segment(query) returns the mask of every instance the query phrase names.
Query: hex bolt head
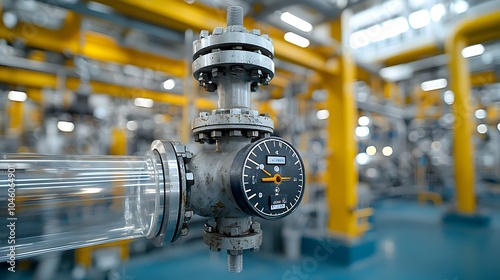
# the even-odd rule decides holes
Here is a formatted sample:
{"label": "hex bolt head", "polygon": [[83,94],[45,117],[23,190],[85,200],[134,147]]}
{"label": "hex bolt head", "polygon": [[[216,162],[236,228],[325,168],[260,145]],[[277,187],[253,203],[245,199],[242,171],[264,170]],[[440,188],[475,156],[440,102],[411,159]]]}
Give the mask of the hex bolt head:
{"label": "hex bolt head", "polygon": [[210,114],[207,112],[200,112],[199,115],[199,117],[206,117]]}
{"label": "hex bolt head", "polygon": [[[186,179],[188,182],[189,183],[193,183],[194,181],[194,174],[191,172],[187,172],[186,175]],[[192,217],[192,212],[191,215]]]}
{"label": "hex bolt head", "polygon": [[201,39],[206,38],[210,35],[209,31],[207,30],[201,30],[199,38]]}
{"label": "hex bolt head", "polygon": [[221,35],[224,31],[222,27],[216,27],[213,31],[213,33],[211,34],[216,35]]}
{"label": "hex bolt head", "polygon": [[251,227],[251,229],[256,230],[260,230],[261,228],[261,227],[260,223],[256,222],[252,222]]}
{"label": "hex bolt head", "polygon": [[211,137],[213,138],[217,138],[222,137],[222,132],[220,131],[212,131],[211,133]]}
{"label": "hex bolt head", "polygon": [[222,250],[221,249],[214,246],[210,246],[210,251],[214,252],[218,252]]}
{"label": "hex bolt head", "polygon": [[220,69],[216,67],[213,67],[211,73],[212,71],[212,77],[215,78],[219,78],[224,76],[224,72],[223,69]]}
{"label": "hex bolt head", "polygon": [[201,141],[209,140],[208,139],[208,138],[206,134],[204,133],[199,133],[198,136]]}
{"label": "hex bolt head", "polygon": [[239,130],[231,130],[233,131],[229,131],[229,136],[232,137],[240,137],[242,136],[242,132]]}
{"label": "hex bolt head", "polygon": [[253,79],[260,79],[262,76],[262,71],[259,69],[252,69],[251,74],[250,72],[250,77]]}
{"label": "hex bolt head", "polygon": [[231,227],[230,230],[230,236],[236,236],[240,235],[240,228],[238,227]]}
{"label": "hex bolt head", "polygon": [[206,91],[210,92],[214,92],[217,88],[217,84],[209,82],[209,84],[208,82],[205,86]]}
{"label": "hex bolt head", "polygon": [[235,65],[230,67],[230,71],[233,76],[240,76],[244,74],[245,70],[243,66],[239,65]]}
{"label": "hex bolt head", "polygon": [[191,210],[186,210],[184,214],[184,221],[186,221],[186,222],[191,220],[194,215],[194,212]]}
{"label": "hex bolt head", "polygon": [[260,83],[256,82],[253,82],[251,85],[251,92],[257,92],[260,86]]}
{"label": "hex bolt head", "polygon": [[213,226],[209,225],[210,224],[205,224],[205,232],[210,233],[212,233],[214,230]]}
{"label": "hex bolt head", "polygon": [[257,137],[259,136],[259,132],[257,131],[247,131],[247,137]]}
{"label": "hex bolt head", "polygon": [[253,29],[249,32],[254,35],[260,36],[261,32],[259,29]]}
{"label": "hex bolt head", "polygon": [[262,34],[261,37],[263,37],[265,39],[269,40],[270,39],[268,34]]}
{"label": "hex bolt head", "polygon": [[241,114],[242,112],[243,111],[239,108],[234,108],[229,110],[230,114]]}
{"label": "hex bolt head", "polygon": [[181,230],[181,234],[182,236],[186,236],[189,232],[189,229],[186,223],[184,223]]}

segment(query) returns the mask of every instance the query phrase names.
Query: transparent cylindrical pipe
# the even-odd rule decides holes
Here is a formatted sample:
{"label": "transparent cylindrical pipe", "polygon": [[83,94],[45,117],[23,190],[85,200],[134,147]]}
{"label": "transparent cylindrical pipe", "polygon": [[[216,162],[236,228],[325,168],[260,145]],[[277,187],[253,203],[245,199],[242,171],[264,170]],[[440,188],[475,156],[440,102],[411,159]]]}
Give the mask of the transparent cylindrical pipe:
{"label": "transparent cylindrical pipe", "polygon": [[117,156],[66,156],[19,154],[8,154],[0,155],[0,261],[7,260],[12,252],[11,246],[15,246],[16,259],[52,252],[140,237],[153,237],[157,234],[159,214],[163,206],[164,193],[163,171],[157,152],[149,152],[143,157]]}

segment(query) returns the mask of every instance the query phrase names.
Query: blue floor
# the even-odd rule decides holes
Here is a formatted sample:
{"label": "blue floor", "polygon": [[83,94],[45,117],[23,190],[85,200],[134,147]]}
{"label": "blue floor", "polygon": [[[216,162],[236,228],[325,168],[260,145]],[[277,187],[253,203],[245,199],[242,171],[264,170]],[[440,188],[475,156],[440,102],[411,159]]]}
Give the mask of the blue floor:
{"label": "blue floor", "polygon": [[500,279],[500,209],[492,212],[492,224],[485,228],[477,228],[458,225],[442,225],[441,215],[447,210],[443,207],[422,206],[410,201],[387,200],[379,204],[376,208],[374,232],[377,238],[377,253],[373,256],[348,267],[332,264],[327,258],[326,249],[319,258],[305,257],[297,261],[290,262],[278,256],[272,256],[257,252],[245,252],[243,272],[237,275],[228,273],[225,253],[212,253],[202,244],[194,244],[184,248],[176,248],[156,254],[132,259],[124,266],[124,279],[161,279],[281,279],[285,280],[310,279],[437,279],[445,280],[474,279]]}

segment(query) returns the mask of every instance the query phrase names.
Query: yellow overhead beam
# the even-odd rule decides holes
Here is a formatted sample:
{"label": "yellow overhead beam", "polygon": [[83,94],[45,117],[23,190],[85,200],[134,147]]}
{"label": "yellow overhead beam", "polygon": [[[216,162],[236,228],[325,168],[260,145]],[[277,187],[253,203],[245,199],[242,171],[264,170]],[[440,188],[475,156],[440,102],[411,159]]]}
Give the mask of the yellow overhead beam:
{"label": "yellow overhead beam", "polygon": [[[141,88],[131,88],[119,85],[107,84],[107,83],[92,81],[91,84],[92,88],[92,92],[106,94],[114,97],[125,98],[133,98],[140,97],[152,99],[156,101],[178,106],[185,106],[190,102],[194,102],[189,100],[185,96],[174,94],[154,91]],[[34,88],[57,88],[57,79],[56,75],[25,70],[9,68],[7,67],[0,67],[0,82],[15,85],[21,85]],[[216,107],[215,103],[207,99],[196,99],[195,104],[198,108],[211,109]],[[76,90],[80,83],[79,78],[67,77],[66,87],[72,90]]]}
{"label": "yellow overhead beam", "polygon": [[2,21],[0,21],[0,37],[11,42],[20,39],[29,46],[51,51],[76,55],[81,55],[93,59],[118,63],[121,64],[129,64],[164,72],[179,77],[183,77],[185,73],[184,61],[170,59],[166,57],[155,55],[120,46],[113,38],[93,32],[85,32],[83,39],[80,36],[80,16],[69,11],[64,25],[61,30],[51,30],[40,27],[30,23],[19,23],[14,29],[9,29],[4,26]]}
{"label": "yellow overhead beam", "polygon": [[[97,0],[95,1],[109,6],[118,11],[128,16],[174,29],[181,30],[191,29],[198,31],[205,29],[212,30],[216,27],[226,27],[226,12],[218,9],[198,4],[189,4],[181,0],[176,0],[168,1],[168,5],[162,0],[150,0],[146,1],[138,0]],[[298,65],[326,73],[335,73],[336,69],[335,65],[328,66],[326,62],[327,59],[310,48],[305,49],[286,42],[283,38],[284,32],[272,27],[259,25],[252,18],[245,18],[245,26],[248,28],[257,28],[261,29],[262,33],[267,33],[273,40],[276,57]]]}
{"label": "yellow overhead beam", "polygon": [[398,53],[393,56],[380,60],[379,62],[384,64],[386,67],[398,65],[407,63],[419,60],[425,58],[434,56],[439,55],[444,53],[444,50],[440,48],[434,44],[427,44],[411,49]]}
{"label": "yellow overhead beam", "polygon": [[450,86],[455,95],[455,100],[453,106],[453,110],[455,114],[453,145],[453,151],[455,159],[454,165],[457,197],[456,210],[459,213],[465,215],[473,215],[477,213],[475,190],[474,156],[474,152],[472,135],[474,122],[472,118],[471,96],[470,92],[472,83],[467,60],[461,54],[462,50],[469,45],[479,43],[477,40],[477,34],[483,34],[481,39],[486,40],[496,39],[493,37],[484,37],[488,30],[500,30],[500,11],[496,11],[473,19],[466,20],[459,25],[446,41],[445,48],[449,58]]}

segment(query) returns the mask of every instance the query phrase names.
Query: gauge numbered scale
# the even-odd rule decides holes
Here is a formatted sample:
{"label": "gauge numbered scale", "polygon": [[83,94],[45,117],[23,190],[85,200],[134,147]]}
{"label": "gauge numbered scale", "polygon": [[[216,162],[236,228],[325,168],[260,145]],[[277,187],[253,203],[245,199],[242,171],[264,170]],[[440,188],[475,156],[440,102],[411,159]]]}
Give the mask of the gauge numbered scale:
{"label": "gauge numbered scale", "polygon": [[231,172],[231,182],[233,195],[239,207],[247,214],[260,217],[267,219],[274,219],[281,218],[293,212],[299,205],[304,193],[305,179],[302,159],[296,149],[286,141],[280,138],[274,137],[269,137],[257,141],[240,151],[235,158]]}

